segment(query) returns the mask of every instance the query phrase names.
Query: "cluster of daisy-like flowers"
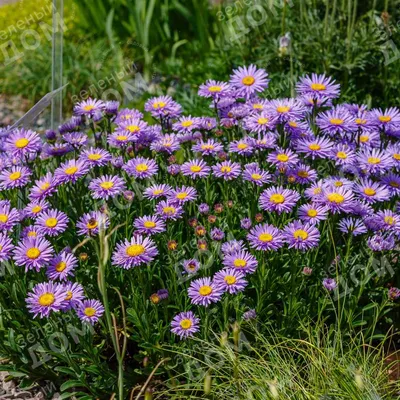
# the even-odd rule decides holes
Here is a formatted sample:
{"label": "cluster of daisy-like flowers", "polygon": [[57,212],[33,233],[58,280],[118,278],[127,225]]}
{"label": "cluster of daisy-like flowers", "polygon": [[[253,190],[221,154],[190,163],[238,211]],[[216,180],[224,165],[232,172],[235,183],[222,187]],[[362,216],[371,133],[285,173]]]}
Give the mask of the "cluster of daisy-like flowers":
{"label": "cluster of daisy-like flowers", "polygon": [[[29,202],[20,209],[13,208],[9,201],[0,202],[0,261],[12,260],[27,271],[46,269],[49,281],[37,284],[28,296],[28,308],[34,315],[47,316],[53,311],[76,309],[81,320],[95,322],[105,310],[97,300],[85,300],[83,286],[70,280],[79,261],[67,246],[56,254],[52,241],[59,243],[65,231],[71,228],[71,222],[65,210],[54,209],[51,200],[63,186],[84,182],[92,198],[106,203],[116,197],[133,198],[131,181],[142,183],[143,201],[153,201],[154,213],[135,218],[132,222],[134,233],[132,237],[118,241],[112,255],[112,265],[125,269],[147,265],[160,253],[153,237],[164,232],[185,216],[193,217],[190,221],[197,236],[199,250],[207,249],[206,233],[212,241],[222,242],[222,268],[211,277],[204,276],[189,282],[188,295],[192,304],[206,307],[217,302],[225,295],[234,295],[245,290],[250,275],[256,273],[258,263],[254,252],[277,251],[285,246],[300,252],[311,250],[320,244],[320,226],[331,220],[343,235],[365,235],[369,248],[375,251],[392,250],[397,245],[400,233],[400,218],[397,197],[400,192],[400,144],[400,113],[397,108],[368,110],[364,105],[334,103],[340,93],[340,86],[327,76],[314,74],[299,79],[296,98],[270,99],[259,97],[268,86],[268,73],[253,66],[236,69],[228,82],[208,81],[200,86],[198,94],[211,100],[210,117],[182,116],[182,107],[169,96],[154,97],[146,102],[145,109],[158,123],[150,125],[139,110],[119,108],[118,102],[89,99],[75,105],[73,117],[59,128],[59,132],[47,131],[44,144],[37,133],[25,129],[3,130],[0,148],[0,190],[5,193],[21,189],[29,191]],[[252,185],[258,196],[259,209],[269,216],[268,223],[263,223],[262,213],[253,220],[248,217],[241,218],[240,228],[246,232],[247,243],[241,240],[225,240],[226,232],[219,226],[207,232],[190,213],[197,203],[198,215],[206,215],[210,224],[218,220],[198,189],[211,182]],[[112,225],[106,213],[101,210],[87,210],[73,225],[78,235],[91,237]],[[171,331],[184,339],[200,330],[200,321],[191,310],[175,315]],[[60,159],[44,176],[36,177],[32,167],[39,160]],[[183,261],[183,269],[190,279],[202,272],[199,260],[192,258]],[[164,183],[166,174],[170,177],[181,177],[185,185],[174,186]],[[338,284],[328,276],[322,285],[329,290],[334,290]],[[153,294],[153,304],[168,297],[168,290]],[[179,163],[175,154],[182,151],[189,158]],[[167,247],[173,250],[178,244],[172,240]],[[391,289],[390,298],[398,297],[398,291]],[[223,205],[216,205],[214,210],[217,215]],[[17,226],[22,226],[21,235],[17,235]],[[246,314],[250,318],[255,312],[251,310]],[[90,126],[91,132],[83,133]]]}

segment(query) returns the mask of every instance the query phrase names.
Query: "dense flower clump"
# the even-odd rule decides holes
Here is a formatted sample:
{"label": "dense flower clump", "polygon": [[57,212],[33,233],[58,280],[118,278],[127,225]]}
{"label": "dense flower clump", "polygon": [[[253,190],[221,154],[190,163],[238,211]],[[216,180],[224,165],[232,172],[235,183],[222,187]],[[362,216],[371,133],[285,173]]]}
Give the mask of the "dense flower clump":
{"label": "dense flower clump", "polygon": [[[269,260],[276,254],[291,254],[300,262],[292,274],[303,271],[303,277],[314,274],[316,265],[301,266],[304,257],[317,264],[323,257],[327,265],[343,263],[342,275],[349,259],[346,252],[342,257],[331,251],[333,236],[350,248],[351,240],[357,240],[371,253],[395,250],[400,238],[400,218],[398,200],[400,192],[400,112],[397,108],[368,110],[364,105],[337,103],[341,86],[329,77],[314,74],[299,79],[296,98],[270,99],[261,97],[269,82],[267,72],[252,65],[234,70],[229,82],[208,81],[200,86],[198,94],[212,103],[206,117],[183,115],[182,107],[169,96],[152,97],[145,104],[146,116],[137,109],[120,109],[117,103],[91,99],[80,102],[74,107],[74,116],[55,132],[48,131],[45,138],[28,129],[2,130],[0,146],[0,260],[12,262],[27,273],[32,283],[25,303],[32,316],[44,318],[56,312],[74,312],[81,321],[93,324],[106,312],[96,291],[96,273],[92,274],[90,287],[83,287],[78,273],[85,258],[77,255],[77,249],[99,239],[101,232],[113,232],[109,263],[115,274],[130,274],[133,269],[147,268],[158,261],[159,272],[150,286],[157,286],[150,299],[155,306],[165,299],[174,304],[169,292],[184,297],[187,308],[172,317],[171,332],[184,339],[201,330],[202,322],[195,312],[204,307],[212,307],[230,297],[240,296],[241,318],[245,320],[256,318],[268,276]],[[177,268],[184,285],[178,293],[164,273],[168,267],[165,256],[182,245],[183,224],[190,229],[183,241],[196,244],[183,252]],[[320,271],[319,288],[323,294],[337,290],[339,273]],[[205,268],[204,253],[218,248],[218,257],[210,268]],[[400,290],[392,286],[385,295],[391,302],[400,296]]]}

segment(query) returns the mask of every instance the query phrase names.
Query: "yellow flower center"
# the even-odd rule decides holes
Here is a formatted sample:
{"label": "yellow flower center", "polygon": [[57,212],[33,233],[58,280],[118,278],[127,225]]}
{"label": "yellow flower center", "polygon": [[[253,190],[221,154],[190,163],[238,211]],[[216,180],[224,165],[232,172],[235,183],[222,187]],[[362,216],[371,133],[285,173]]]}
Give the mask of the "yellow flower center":
{"label": "yellow flower center", "polygon": [[16,139],[15,146],[18,148],[24,148],[29,144],[29,140],[26,138],[21,138],[17,140]]}
{"label": "yellow flower center", "polygon": [[369,141],[369,136],[365,135],[361,135],[360,137],[360,141],[361,143],[365,143]]}
{"label": "yellow flower center", "polygon": [[204,144],[201,146],[202,150],[213,150],[215,148],[214,145],[208,144]]}
{"label": "yellow flower center", "polygon": [[57,225],[58,221],[56,218],[49,218],[45,221],[45,225],[50,228],[54,228]]}
{"label": "yellow flower center", "polygon": [[318,83],[312,83],[311,85],[311,89],[317,91],[321,91],[326,90],[326,86],[324,84]]}
{"label": "yellow flower center", "polygon": [[201,286],[199,290],[199,294],[202,296],[209,296],[212,292],[212,287],[207,285],[203,285],[205,286]]}
{"label": "yellow flower center", "polygon": [[34,206],[31,210],[32,212],[33,213],[35,214],[38,213],[42,210],[42,207],[39,205]]}
{"label": "yellow flower center", "polygon": [[0,214],[0,223],[6,223],[8,220],[8,216],[5,214]]}
{"label": "yellow flower center", "polygon": [[290,111],[290,107],[286,106],[280,106],[276,108],[277,112],[282,113],[286,113]]}
{"label": "yellow flower center", "polygon": [[136,171],[140,172],[144,172],[148,170],[149,169],[148,165],[147,165],[143,163],[139,164],[136,167]]}
{"label": "yellow flower center", "polygon": [[260,117],[262,118],[259,118],[257,122],[259,123],[257,124],[263,125],[267,124],[269,121],[269,119],[264,117]]}
{"label": "yellow flower center", "polygon": [[209,92],[220,92],[222,91],[222,87],[220,86],[211,86],[208,88]]}
{"label": "yellow flower center", "polygon": [[153,195],[159,195],[165,192],[164,191],[163,189],[157,189],[153,191]]}
{"label": "yellow flower center", "polygon": [[70,300],[73,296],[73,295],[72,291],[67,291],[67,297],[66,295],[65,300]]}
{"label": "yellow flower center", "polygon": [[152,228],[156,227],[156,223],[152,221],[145,221],[144,223],[144,227],[147,228]]}
{"label": "yellow flower center", "polygon": [[84,311],[84,314],[89,317],[91,317],[95,315],[96,314],[96,310],[92,307],[86,307]]}
{"label": "yellow flower center", "polygon": [[105,181],[100,184],[100,187],[106,190],[107,190],[111,189],[114,185],[115,184],[111,181]]}
{"label": "yellow flower center", "polygon": [[182,200],[186,198],[187,198],[188,194],[185,192],[180,192],[182,193],[178,193],[176,196],[177,199]]}
{"label": "yellow flower center", "polygon": [[387,123],[385,122],[390,122],[392,120],[391,116],[379,116],[379,120],[382,122]]}
{"label": "yellow flower center", "polygon": [[338,193],[330,193],[332,194],[328,194],[327,199],[332,203],[340,204],[344,202],[345,199],[344,196]]}
{"label": "yellow flower center", "polygon": [[297,175],[302,178],[307,178],[309,176],[308,172],[304,170],[305,171],[301,171],[301,170],[297,172]]}
{"label": "yellow flower center", "polygon": [[385,216],[384,220],[387,224],[392,225],[394,222],[394,218],[391,216]]}
{"label": "yellow flower center", "polygon": [[396,160],[400,160],[400,154],[396,153],[391,156]]}
{"label": "yellow flower center", "polygon": [[270,197],[270,201],[275,204],[280,204],[284,202],[285,201],[285,197],[281,194],[274,194]]}
{"label": "yellow flower center", "polygon": [[244,143],[239,143],[237,146],[237,147],[239,150],[243,150],[248,148],[248,145]]}
{"label": "yellow flower center", "polygon": [[54,303],[55,299],[55,296],[51,293],[48,292],[43,294],[39,297],[38,301],[41,306],[46,306],[46,307],[50,306]]}
{"label": "yellow flower center", "polygon": [[250,86],[254,84],[255,80],[255,78],[251,76],[247,76],[242,79],[242,83],[247,86]]}
{"label": "yellow flower center", "polygon": [[365,187],[364,192],[367,196],[373,196],[377,193],[376,192],[373,188],[366,188]]}
{"label": "yellow flower center", "polygon": [[9,178],[11,181],[15,181],[18,180],[21,176],[21,172],[17,171],[13,173],[12,172],[9,176]]}
{"label": "yellow flower center", "polygon": [[187,128],[185,127],[189,127],[193,125],[193,121],[189,120],[185,121],[184,120],[181,124],[181,126]]}
{"label": "yellow flower center", "polygon": [[342,119],[332,118],[334,119],[330,119],[330,123],[334,125],[339,125],[343,124],[344,120]]}
{"label": "yellow flower center", "polygon": [[89,154],[88,157],[89,160],[91,160],[95,161],[101,159],[102,155],[97,153],[92,153],[94,154]]}
{"label": "yellow flower center", "polygon": [[313,191],[314,194],[317,195],[315,194],[320,194],[322,191],[322,189],[320,188],[315,188]]}
{"label": "yellow flower center", "polygon": [[127,130],[131,133],[135,133],[139,131],[140,130],[139,126],[135,125],[129,125],[126,127],[126,131]]}
{"label": "yellow flower center", "polygon": [[310,217],[312,217],[312,218],[317,216],[317,211],[314,209],[310,209],[307,211],[307,215]]}
{"label": "yellow flower center", "polygon": [[94,109],[95,107],[92,105],[87,105],[82,108],[86,111],[90,111]]}
{"label": "yellow flower center", "polygon": [[263,177],[259,174],[255,173],[251,175],[252,179],[257,180],[259,180]]}
{"label": "yellow flower center", "polygon": [[222,173],[227,173],[231,172],[232,168],[228,166],[222,166],[220,170]]}
{"label": "yellow flower center", "polygon": [[293,235],[295,239],[299,239],[306,240],[308,237],[308,233],[305,231],[301,229],[294,231]]}
{"label": "yellow flower center", "polygon": [[358,118],[355,120],[355,123],[359,125],[363,125],[367,123],[367,120]]}
{"label": "yellow flower center", "polygon": [[187,329],[191,328],[192,324],[192,321],[189,319],[183,319],[180,323],[180,327],[183,329],[187,330]]}
{"label": "yellow flower center", "polygon": [[29,248],[26,252],[26,256],[30,259],[37,259],[40,255],[41,253],[39,249],[35,247],[31,248]]}
{"label": "yellow flower center", "polygon": [[347,159],[347,154],[345,152],[341,151],[337,152],[337,158],[342,159]]}
{"label": "yellow flower center", "polygon": [[258,238],[261,242],[271,242],[273,240],[273,236],[271,234],[265,233],[263,233],[259,235]]}
{"label": "yellow flower center", "polygon": [[202,169],[201,167],[197,165],[194,165],[190,167],[191,172],[192,172],[196,173],[201,171]]}
{"label": "yellow flower center", "polygon": [[71,175],[75,174],[78,170],[78,167],[74,166],[70,167],[69,167],[64,170],[64,171],[67,175]]}
{"label": "yellow flower center", "polygon": [[282,154],[278,154],[276,158],[277,158],[278,161],[283,162],[287,162],[289,160],[289,156],[283,153]]}
{"label": "yellow flower center", "polygon": [[294,128],[295,128],[299,125],[294,121],[290,121],[289,123],[289,127],[290,126]]}
{"label": "yellow flower center", "polygon": [[47,190],[50,186],[50,183],[48,182],[43,183],[40,187],[40,190],[43,191]]}
{"label": "yellow flower center", "polygon": [[335,181],[334,185],[336,186],[334,187],[342,187],[343,186],[343,182],[341,181]]}
{"label": "yellow flower center", "polygon": [[368,159],[368,163],[371,164],[375,165],[380,163],[381,161],[381,159],[377,157],[369,157]]}
{"label": "yellow flower center", "polygon": [[162,108],[165,107],[166,103],[161,101],[157,102],[154,102],[153,104],[153,108],[156,109]]}
{"label": "yellow flower center", "polygon": [[175,208],[171,206],[168,206],[163,208],[163,213],[169,215],[170,215],[174,214],[176,210]]}
{"label": "yellow flower center", "polygon": [[58,272],[62,272],[67,266],[67,264],[63,261],[59,262],[55,267],[56,271]]}
{"label": "yellow flower center", "polygon": [[128,137],[125,135],[119,135],[116,137],[117,141],[127,141]]}
{"label": "yellow flower center", "polygon": [[246,260],[238,258],[234,260],[234,263],[233,263],[236,268],[242,268],[246,266],[247,265]]}
{"label": "yellow flower center", "polygon": [[399,187],[399,184],[395,181],[391,181],[390,184],[390,186],[397,188]]}
{"label": "yellow flower center", "polygon": [[92,220],[90,220],[86,225],[87,228],[93,230],[91,229],[95,229],[98,225],[98,222],[94,219]]}
{"label": "yellow flower center", "polygon": [[27,235],[29,237],[36,237],[37,235],[38,234],[34,231],[30,231]]}
{"label": "yellow flower center", "polygon": [[263,109],[263,105],[258,103],[254,104],[253,105],[253,109]]}
{"label": "yellow flower center", "polygon": [[126,254],[131,257],[139,256],[145,252],[145,248],[143,245],[137,244],[136,244],[129,246],[126,250]]}
{"label": "yellow flower center", "polygon": [[224,281],[229,285],[235,284],[237,280],[235,276],[229,275],[228,275],[224,277]]}
{"label": "yellow flower center", "polygon": [[315,144],[310,144],[309,147],[309,149],[313,151],[317,151],[321,149],[321,146],[319,144],[313,143]]}

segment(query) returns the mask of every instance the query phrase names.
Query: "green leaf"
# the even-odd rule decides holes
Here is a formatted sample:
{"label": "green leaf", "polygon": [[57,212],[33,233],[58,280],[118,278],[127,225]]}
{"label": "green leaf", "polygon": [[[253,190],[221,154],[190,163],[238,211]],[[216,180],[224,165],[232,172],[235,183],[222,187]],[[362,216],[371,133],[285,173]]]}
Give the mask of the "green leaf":
{"label": "green leaf", "polygon": [[70,380],[68,381],[67,381],[61,385],[60,389],[62,392],[73,387],[85,387],[85,385],[83,385],[81,381],[75,380]]}

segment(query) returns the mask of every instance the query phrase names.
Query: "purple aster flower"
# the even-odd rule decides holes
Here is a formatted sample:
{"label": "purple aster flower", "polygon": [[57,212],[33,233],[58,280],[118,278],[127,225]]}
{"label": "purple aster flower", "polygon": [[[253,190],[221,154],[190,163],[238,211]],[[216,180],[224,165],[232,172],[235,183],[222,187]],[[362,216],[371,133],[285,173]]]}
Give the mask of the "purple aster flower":
{"label": "purple aster flower", "polygon": [[186,176],[190,176],[192,179],[199,178],[207,177],[212,169],[203,161],[205,160],[192,160],[185,162],[181,167],[181,171],[182,175]]}
{"label": "purple aster flower", "polygon": [[16,224],[20,221],[21,217],[19,211],[16,209],[11,208],[11,206],[9,202],[5,202],[1,204],[0,205],[0,232],[9,231],[11,231]]}
{"label": "purple aster flower", "polygon": [[329,156],[333,161],[334,159],[335,164],[341,166],[350,166],[354,164],[356,160],[356,155],[354,151],[347,145],[345,144],[339,144],[333,148]]}
{"label": "purple aster flower", "polygon": [[216,273],[213,279],[214,284],[219,286],[226,292],[230,294],[236,294],[244,290],[248,283],[245,279],[243,273],[233,268],[228,268]]}
{"label": "purple aster flower", "polygon": [[299,99],[309,111],[310,113],[314,108],[315,107],[329,107],[329,108],[333,106],[332,101],[330,98],[324,96],[318,97],[316,97],[312,95],[304,95],[300,97],[299,98]]}
{"label": "purple aster flower", "polygon": [[201,117],[200,120],[200,128],[206,130],[206,131],[210,131],[216,128],[217,126],[217,122],[216,118],[208,117]]}
{"label": "purple aster flower", "polygon": [[191,304],[200,305],[207,307],[211,304],[218,302],[221,298],[223,294],[223,289],[215,284],[209,277],[205,277],[192,281],[188,289],[188,295],[191,300]]}
{"label": "purple aster flower", "polygon": [[24,227],[21,233],[21,237],[22,239],[26,238],[30,238],[43,237],[45,236],[41,229],[35,226],[31,225],[29,226]]}
{"label": "purple aster flower", "polygon": [[210,234],[211,238],[216,241],[220,241],[224,239],[225,235],[225,234],[221,229],[217,228],[212,228]]}
{"label": "purple aster flower", "polygon": [[295,221],[290,223],[283,229],[282,233],[284,238],[288,244],[288,248],[294,248],[303,251],[313,248],[318,246],[320,235],[319,231],[313,224],[307,223],[305,224],[300,221]]}
{"label": "purple aster flower", "polygon": [[32,290],[28,295],[27,300],[26,298],[27,307],[30,313],[34,314],[33,318],[36,318],[39,314],[40,318],[49,316],[52,311],[57,312],[61,310],[65,295],[64,289],[62,285],[52,282],[45,283],[39,283],[34,286]]}
{"label": "purple aster flower", "polygon": [[12,240],[5,234],[0,232],[0,263],[1,263],[10,259],[11,255],[11,253],[14,247],[12,243]]}
{"label": "purple aster flower", "polygon": [[382,185],[378,183],[374,182],[371,179],[365,178],[360,180],[360,182],[354,185],[354,192],[362,199],[370,203],[385,201],[389,199],[390,195],[388,189]]}
{"label": "purple aster flower", "polygon": [[198,207],[199,213],[202,214],[208,214],[210,209],[209,205],[205,203],[201,203]]}
{"label": "purple aster flower", "polygon": [[115,115],[118,113],[118,109],[120,105],[119,101],[106,101],[105,104],[105,113],[111,115]]}
{"label": "purple aster flower", "polygon": [[88,99],[78,103],[74,106],[74,110],[73,111],[75,116],[80,116],[84,115],[89,118],[93,118],[94,117],[96,113],[103,112],[105,109],[105,105],[103,101],[95,99],[88,98]]}
{"label": "purple aster flower", "polygon": [[24,158],[31,155],[34,155],[40,151],[42,147],[42,143],[39,136],[35,131],[27,130],[23,129],[17,129],[12,132],[5,141],[4,148],[5,146],[5,151],[10,153],[14,157],[23,159]]}
{"label": "purple aster flower", "polygon": [[16,265],[21,266],[25,266],[25,272],[34,268],[38,273],[41,268],[49,263],[52,258],[54,251],[49,241],[43,238],[38,238],[28,238],[24,239],[15,247],[14,252],[14,258]]}
{"label": "purple aster flower", "polygon": [[43,146],[42,154],[46,156],[55,157],[60,157],[74,150],[72,146],[70,144],[66,143],[56,143],[52,145],[47,144]]}
{"label": "purple aster flower", "polygon": [[388,292],[388,296],[389,300],[393,300],[391,301],[397,300],[400,296],[400,289],[395,287],[391,287]]}
{"label": "purple aster flower", "polygon": [[168,166],[167,169],[168,174],[169,174],[173,176],[178,175],[181,171],[181,166],[178,164],[172,164]]}
{"label": "purple aster flower", "polygon": [[308,184],[316,180],[318,176],[317,171],[313,169],[309,166],[305,164],[298,164],[296,168],[287,171],[287,174],[289,182],[291,182],[291,176],[293,180],[293,181],[302,184]]}
{"label": "purple aster flower", "polygon": [[200,268],[200,262],[196,259],[188,259],[183,261],[183,267],[186,273],[191,274],[195,274]]}
{"label": "purple aster flower", "polygon": [[193,132],[195,130],[200,128],[200,122],[199,118],[195,117],[193,117],[189,115],[190,116],[186,116],[180,117],[178,121],[174,123],[172,127],[174,131],[185,134]]}
{"label": "purple aster flower", "polygon": [[337,107],[337,108],[321,113],[320,113],[316,119],[316,125],[320,128],[322,132],[328,134],[332,136],[336,134],[344,135],[349,132],[354,132],[357,130],[357,126],[354,121],[354,117],[343,107]]}
{"label": "purple aster flower", "polygon": [[187,202],[194,201],[197,197],[197,192],[195,188],[187,186],[183,186],[170,191],[167,196],[167,201],[168,201],[174,204],[178,204],[181,205]]}
{"label": "purple aster flower", "polygon": [[64,141],[72,146],[77,149],[87,144],[88,138],[88,136],[82,133],[78,132],[72,132],[64,135],[63,138]]}
{"label": "purple aster flower", "polygon": [[66,311],[70,310],[79,306],[85,297],[83,288],[81,284],[74,282],[64,282],[60,284],[63,286],[65,295],[61,310]]}
{"label": "purple aster flower", "polygon": [[220,163],[218,163],[214,166],[212,166],[213,174],[215,177],[222,178],[226,180],[231,180],[235,179],[240,175],[241,171],[241,167],[239,163],[237,163],[230,161],[224,161]]}
{"label": "purple aster flower", "polygon": [[230,268],[234,268],[239,271],[243,272],[245,274],[249,274],[254,273],[258,265],[257,259],[251,254],[245,250],[241,250],[228,254],[226,254],[223,259],[223,266]]}
{"label": "purple aster flower", "polygon": [[386,175],[380,179],[381,184],[384,186],[388,189],[391,196],[395,196],[400,194],[400,176],[396,174],[390,174]]}
{"label": "purple aster flower", "polygon": [[305,157],[311,157],[312,159],[319,158],[325,158],[329,156],[332,150],[333,146],[332,141],[326,138],[320,137],[315,137],[317,138],[309,139],[299,140],[296,146],[297,152],[301,153],[305,153]]}
{"label": "purple aster flower", "polygon": [[107,151],[103,149],[99,148],[95,148],[91,147],[90,149],[83,150],[81,154],[79,159],[85,162],[90,166],[88,167],[100,166],[104,166],[108,164],[111,160],[112,158],[111,154]]}
{"label": "purple aster flower", "polygon": [[273,118],[277,118],[280,123],[285,122],[292,120],[299,120],[303,118],[306,113],[306,110],[304,106],[298,99],[288,98],[280,99],[271,100],[267,103],[265,108],[270,114]]}
{"label": "purple aster flower", "polygon": [[52,259],[48,267],[46,273],[49,279],[54,280],[67,280],[69,276],[74,276],[74,270],[78,264],[78,260],[74,254],[63,251]]}
{"label": "purple aster flower", "polygon": [[161,201],[156,207],[156,214],[160,216],[162,219],[167,220],[176,220],[182,217],[183,213],[183,208],[179,205],[175,203],[172,203],[167,200],[168,201]]}
{"label": "purple aster flower", "polygon": [[335,83],[333,79],[324,75],[318,75],[314,73],[311,76],[307,75],[303,77],[299,81],[296,86],[296,90],[301,96],[307,95],[313,97],[311,98],[319,99],[323,97],[329,99],[334,99],[339,97],[340,93],[340,85]]}
{"label": "purple aster flower", "polygon": [[106,175],[92,180],[88,186],[92,193],[93,198],[98,199],[104,199],[113,198],[122,193],[126,189],[124,180],[118,176]]}
{"label": "purple aster flower", "polygon": [[247,236],[247,240],[248,240],[251,247],[257,250],[264,250],[262,251],[272,250],[276,251],[284,245],[283,237],[281,231],[277,228],[272,225],[266,224],[259,224],[252,228]]}
{"label": "purple aster flower", "polygon": [[3,170],[0,174],[0,189],[11,189],[26,186],[30,182],[30,178],[32,173],[27,167],[21,166],[15,166],[8,170]]}
{"label": "purple aster flower", "polygon": [[89,166],[85,162],[81,160],[76,160],[72,159],[62,164],[55,170],[54,175],[55,181],[59,184],[70,182],[75,182],[87,174],[89,170]]}
{"label": "purple aster flower", "polygon": [[72,118],[65,123],[59,126],[59,130],[60,134],[63,134],[67,132],[71,132],[75,131],[82,125],[83,121],[82,116],[73,116]]}
{"label": "purple aster flower", "polygon": [[392,211],[387,209],[385,210],[381,210],[377,212],[375,217],[377,225],[379,225],[379,229],[381,229],[387,231],[393,231],[393,232],[398,234],[400,231],[400,216]]}
{"label": "purple aster flower", "polygon": [[222,253],[226,256],[237,252],[243,250],[245,250],[245,246],[243,241],[241,240],[231,240],[222,244],[221,249]]}
{"label": "purple aster flower", "polygon": [[142,216],[144,217],[139,217],[135,219],[133,225],[136,229],[137,233],[145,235],[152,235],[158,233],[164,232],[166,229],[165,222],[161,219],[156,216]]}
{"label": "purple aster flower", "polygon": [[135,141],[137,140],[137,137],[135,138],[134,134],[127,131],[123,132],[119,131],[115,131],[110,134],[109,134],[107,138],[107,143],[108,141],[109,145],[115,148],[125,148],[129,145],[130,145]]}
{"label": "purple aster flower", "polygon": [[246,117],[244,121],[244,125],[245,129],[253,133],[259,133],[257,134],[268,132],[273,130],[276,126],[278,122],[278,117],[273,115],[266,111],[262,111],[261,114],[253,114]]}
{"label": "purple aster flower", "polygon": [[339,230],[343,233],[350,233],[354,236],[357,236],[366,233],[368,230],[362,220],[350,217],[348,218],[341,219],[338,225]]}
{"label": "purple aster flower", "polygon": [[336,289],[337,288],[337,284],[335,280],[336,279],[330,278],[325,278],[322,283],[323,283],[323,285],[328,291],[332,291]]}
{"label": "purple aster flower", "polygon": [[263,136],[261,135],[253,140],[253,146],[257,149],[262,150],[276,148],[276,135],[270,134],[270,133]]}
{"label": "purple aster flower", "polygon": [[236,153],[240,155],[247,156],[249,156],[253,154],[254,150],[253,144],[253,140],[249,137],[245,137],[245,138],[235,141],[231,142],[229,145],[229,152],[232,153]]}
{"label": "purple aster flower", "polygon": [[393,107],[384,110],[380,109],[375,109],[371,110],[371,118],[379,127],[387,129],[393,127],[398,128],[400,125],[400,112],[398,108]]}
{"label": "purple aster flower", "polygon": [[38,200],[30,202],[25,208],[24,207],[23,213],[25,217],[34,218],[36,218],[41,212],[46,211],[48,210],[50,206],[48,202],[44,200]]}
{"label": "purple aster flower", "polygon": [[243,320],[248,321],[254,319],[256,319],[257,315],[255,310],[253,309],[251,309],[243,313]]}
{"label": "purple aster flower", "polygon": [[367,243],[369,248],[374,251],[385,251],[392,250],[394,249],[396,245],[396,241],[392,233],[376,233],[376,234],[369,238]]}
{"label": "purple aster flower", "polygon": [[251,65],[248,67],[240,67],[234,71],[230,78],[230,83],[235,90],[238,96],[248,99],[254,95],[255,93],[264,91],[268,86],[269,80],[268,75],[264,69],[258,69],[255,65]]}
{"label": "purple aster flower", "polygon": [[157,118],[175,118],[181,114],[182,110],[181,106],[177,103],[169,96],[161,96],[159,97],[154,97],[150,99],[146,102],[144,107],[146,111],[151,113],[151,115]]}
{"label": "purple aster flower", "polygon": [[328,219],[328,207],[319,204],[314,203],[310,204],[306,204],[299,207],[298,211],[298,215],[301,221],[307,223],[317,224],[322,221]]}
{"label": "purple aster flower", "polygon": [[100,301],[91,299],[81,301],[77,306],[77,314],[81,321],[94,325],[102,316],[105,311],[103,306]]}
{"label": "purple aster flower", "polygon": [[267,160],[270,163],[277,166],[279,168],[291,166],[293,166],[297,164],[299,160],[298,155],[293,152],[292,150],[288,149],[277,148],[276,150],[268,155]]}
{"label": "purple aster flower", "polygon": [[299,193],[294,190],[289,189],[285,189],[282,187],[274,187],[266,189],[262,192],[259,201],[260,208],[267,211],[273,212],[277,212],[278,214],[291,212],[293,208],[296,204],[300,197]]}
{"label": "purple aster flower", "polygon": [[165,197],[171,191],[171,187],[169,185],[163,184],[158,184],[148,187],[143,193],[144,197],[148,198],[149,199],[156,199],[161,197]]}
{"label": "purple aster flower", "polygon": [[158,170],[158,166],[156,162],[152,159],[141,157],[136,157],[136,158],[129,160],[123,168],[129,175],[133,176],[137,179],[142,179],[149,178],[157,174]]}
{"label": "purple aster flower", "polygon": [[391,155],[393,164],[396,170],[400,170],[400,144],[397,143],[387,146],[386,151]]}
{"label": "purple aster flower", "polygon": [[331,176],[333,177],[329,177],[323,181],[324,188],[325,187],[332,187],[336,188],[338,187],[342,187],[346,189],[353,189],[354,185],[354,182],[341,176]]}
{"label": "purple aster flower", "polygon": [[325,205],[329,208],[332,213],[349,212],[354,199],[354,195],[352,191],[348,189],[342,187],[334,188],[332,187],[322,188],[322,193],[313,200],[320,203]]}
{"label": "purple aster flower", "polygon": [[195,152],[200,152],[203,156],[210,155],[216,155],[218,152],[223,151],[223,147],[221,143],[218,142],[213,139],[208,139],[206,142],[202,140],[192,146],[192,151]]}
{"label": "purple aster flower", "polygon": [[150,149],[155,151],[158,152],[164,152],[170,154],[171,154],[176,151],[180,148],[180,144],[178,139],[176,135],[172,134],[168,134],[161,137],[157,140],[152,143],[150,147]]}
{"label": "purple aster flower", "polygon": [[217,100],[221,97],[229,96],[231,93],[231,89],[229,84],[225,82],[218,81],[212,80],[208,80],[204,84],[200,85],[198,92],[198,95],[202,97],[209,98],[214,98],[212,99]]}
{"label": "purple aster flower", "polygon": [[47,173],[46,175],[39,179],[35,181],[34,185],[30,191],[29,198],[32,200],[40,200],[49,196],[58,190],[56,189],[57,183],[54,177],[51,173]]}
{"label": "purple aster flower", "polygon": [[82,235],[93,236],[98,234],[100,229],[106,230],[109,225],[109,221],[108,216],[98,211],[92,211],[81,216],[76,224],[77,231],[78,235]]}
{"label": "purple aster flower", "polygon": [[65,213],[58,210],[49,210],[41,213],[38,217],[35,222],[35,226],[39,229],[45,234],[51,236],[56,236],[65,231],[68,225],[68,218]]}
{"label": "purple aster flower", "polygon": [[246,230],[250,229],[252,225],[252,222],[250,218],[243,218],[240,222],[241,228],[242,228]]}
{"label": "purple aster flower", "polygon": [[140,235],[136,235],[129,241],[126,239],[122,242],[119,243],[114,251],[112,259],[114,265],[125,269],[129,269],[137,266],[143,264],[149,264],[158,255],[158,251],[156,246],[153,240],[149,238]]}
{"label": "purple aster flower", "polygon": [[392,156],[386,152],[374,148],[372,149],[366,149],[358,153],[358,164],[361,169],[367,173],[372,174],[380,174],[390,169],[393,165]]}
{"label": "purple aster flower", "polygon": [[349,212],[354,215],[358,216],[363,217],[373,214],[374,211],[370,204],[367,204],[366,202],[359,200],[355,200],[351,205]]}
{"label": "purple aster flower", "polygon": [[133,119],[139,120],[143,118],[143,113],[136,109],[132,109],[124,108],[119,111],[114,123],[118,124],[118,125],[130,120],[135,120]]}
{"label": "purple aster flower", "polygon": [[201,319],[197,318],[193,312],[189,311],[190,312],[182,312],[176,315],[173,319],[171,323],[171,332],[177,335],[182,339],[186,339],[191,337],[200,330],[199,324]]}

